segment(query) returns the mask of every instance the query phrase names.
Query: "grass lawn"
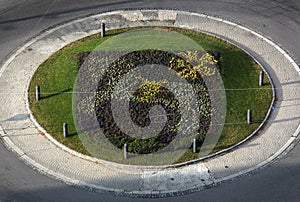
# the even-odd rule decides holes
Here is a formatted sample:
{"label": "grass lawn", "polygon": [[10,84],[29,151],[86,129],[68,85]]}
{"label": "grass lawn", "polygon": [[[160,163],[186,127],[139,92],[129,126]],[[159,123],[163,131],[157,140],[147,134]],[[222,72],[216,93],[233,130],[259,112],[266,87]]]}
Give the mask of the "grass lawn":
{"label": "grass lawn", "polygon": [[[186,35],[195,41],[206,50],[218,50],[222,52],[221,69],[221,74],[226,91],[227,107],[226,122],[220,139],[213,152],[220,151],[241,141],[251,134],[260,124],[265,117],[270,105],[272,98],[272,93],[271,86],[267,78],[263,87],[258,86],[259,73],[262,69],[253,59],[240,49],[222,40],[200,33],[192,31],[172,28],[173,30]],[[84,154],[90,155],[83,145],[76,131],[73,119],[72,108],[72,102],[73,88],[78,71],[77,59],[76,54],[80,52],[92,51],[103,42],[107,39],[117,34],[128,30],[127,28],[122,30],[113,30],[107,32],[107,37],[101,38],[97,35],[90,36],[75,42],[65,47],[54,54],[46,61],[41,65],[34,75],[30,84],[29,90],[29,99],[30,107],[35,117],[42,126],[56,139],[68,147]],[[177,163],[193,159],[198,156],[189,150],[180,158]],[[69,124],[69,129],[70,137],[64,138],[62,132],[62,126],[65,121]],[[247,109],[252,109],[254,123],[249,125],[246,122],[246,117]],[[41,100],[37,102],[35,99],[35,85],[41,86]]]}

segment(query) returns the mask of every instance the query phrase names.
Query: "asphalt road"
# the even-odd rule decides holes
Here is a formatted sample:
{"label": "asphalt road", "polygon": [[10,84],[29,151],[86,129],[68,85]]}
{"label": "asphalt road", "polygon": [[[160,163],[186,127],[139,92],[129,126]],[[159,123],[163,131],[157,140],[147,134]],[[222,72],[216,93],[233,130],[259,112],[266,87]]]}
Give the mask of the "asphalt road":
{"label": "asphalt road", "polygon": [[[41,1],[35,0],[0,0],[0,61],[4,59],[8,54],[27,40],[46,28],[65,21],[89,14],[113,10],[143,8],[167,8],[194,11],[224,18],[242,24],[270,37],[288,51],[299,64],[300,58],[300,0],[214,0],[154,0],[150,1],[142,0],[118,0],[114,1],[104,0],[79,0],[75,1],[69,0],[45,0]],[[275,201],[300,201],[300,142],[287,154],[269,166],[248,176],[244,176],[203,191],[188,195],[172,198],[156,199],[151,201]],[[0,201],[128,201],[150,201],[150,199],[136,199],[115,197],[109,194],[101,194],[87,191],[73,187],[57,181],[39,173],[26,165],[0,143]]]}

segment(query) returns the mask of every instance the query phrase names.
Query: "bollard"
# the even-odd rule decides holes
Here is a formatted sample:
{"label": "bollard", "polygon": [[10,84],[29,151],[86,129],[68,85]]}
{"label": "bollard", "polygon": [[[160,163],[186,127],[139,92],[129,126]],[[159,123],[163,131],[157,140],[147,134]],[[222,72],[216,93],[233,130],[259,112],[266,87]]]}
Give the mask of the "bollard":
{"label": "bollard", "polygon": [[68,136],[68,124],[67,123],[63,123],[63,132],[64,138],[67,138]]}
{"label": "bollard", "polygon": [[124,146],[124,159],[127,159],[129,157],[127,155],[128,147],[127,143],[125,143]]}
{"label": "bollard", "polygon": [[264,82],[264,72],[262,71],[260,72],[259,81],[259,86],[263,86]]}
{"label": "bollard", "polygon": [[247,122],[248,124],[252,124],[252,111],[249,109],[248,108],[247,115]]}
{"label": "bollard", "polygon": [[193,152],[196,153],[197,151],[197,140],[195,137],[193,140]]}
{"label": "bollard", "polygon": [[105,37],[105,23],[101,23],[101,38]]}
{"label": "bollard", "polygon": [[39,101],[40,99],[40,87],[38,84],[36,87],[36,101]]}

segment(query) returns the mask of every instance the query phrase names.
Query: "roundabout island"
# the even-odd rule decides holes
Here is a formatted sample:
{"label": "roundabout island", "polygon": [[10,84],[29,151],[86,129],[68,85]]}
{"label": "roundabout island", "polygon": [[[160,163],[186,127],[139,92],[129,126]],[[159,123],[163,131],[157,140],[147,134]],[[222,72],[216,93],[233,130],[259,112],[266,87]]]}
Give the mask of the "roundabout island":
{"label": "roundabout island", "polygon": [[[285,52],[272,42],[253,31],[233,23],[209,16],[186,12],[159,10],[145,10],[143,11],[120,11],[92,16],[67,23],[51,29],[29,42],[21,49],[16,52],[1,70],[1,77],[9,78],[2,82],[6,82],[6,91],[13,88],[21,89],[24,94],[10,102],[11,96],[1,97],[1,105],[6,107],[6,112],[2,114],[1,120],[10,119],[17,115],[26,115],[30,111],[27,97],[33,96],[31,91],[27,91],[32,76],[39,66],[53,54],[70,43],[99,32],[100,23],[105,23],[110,30],[126,27],[155,26],[167,26],[166,30],[181,28],[203,32],[223,39],[237,46],[247,52],[256,61],[250,64],[256,66],[258,62],[271,77],[274,93],[269,86],[269,100],[273,97],[273,102],[269,101],[265,107],[264,112],[257,125],[250,133],[240,139],[229,143],[227,147],[217,150],[222,152],[202,160],[202,156],[177,162],[176,161],[160,166],[141,166],[121,164],[88,156],[74,151],[62,144],[65,140],[60,141],[52,137],[49,133],[48,125],[39,124],[44,118],[36,120],[30,113],[31,119],[27,118],[1,123],[1,135],[7,146],[16,152],[29,164],[48,175],[78,186],[91,188],[101,192],[112,192],[119,195],[150,197],[160,197],[191,193],[210,187],[227,180],[247,173],[266,165],[274,159],[290,145],[296,138],[299,132],[298,122],[292,123],[287,126],[276,120],[287,119],[291,116],[297,116],[299,112],[296,107],[288,113],[284,112],[278,107],[286,100],[291,100],[296,96],[290,88],[279,88],[281,82],[287,82],[299,78],[299,68]],[[133,88],[135,93],[130,104],[136,109],[150,101],[147,91],[159,88],[158,93],[150,96],[156,98],[161,90],[167,91],[170,86],[166,86],[158,74],[154,83],[144,78]],[[201,64],[194,64],[181,54],[173,50],[175,52],[163,58],[170,58],[164,65],[178,69],[171,78],[184,77],[190,73],[181,69],[178,60],[186,59],[185,67],[190,66],[191,70]],[[101,116],[106,113],[103,104],[107,102],[107,97],[102,97],[100,92],[100,98],[91,101],[87,106],[94,106],[98,112],[96,125],[104,128],[106,116]],[[209,83],[205,86],[200,79],[208,75],[195,74],[201,84],[197,92],[206,93],[205,89],[212,94],[196,96],[198,102],[207,96],[206,107],[209,102],[219,101],[217,106],[222,106],[222,95],[219,99],[207,99],[213,94]],[[102,91],[102,87],[111,88],[105,84],[110,82],[109,72],[101,71],[95,75],[107,75],[107,82],[101,83],[97,78],[98,92]],[[201,131],[193,132],[191,137],[187,137],[185,152],[190,149],[192,138],[201,139]],[[222,58],[219,69],[215,63],[221,58],[214,58],[217,54],[211,54],[212,64],[221,75],[227,69],[222,67]],[[139,124],[143,126],[152,125],[146,121],[152,120],[150,115],[146,113]],[[6,128],[12,127],[11,123],[15,127],[22,128],[18,134],[6,132]],[[226,48],[220,53],[225,57],[225,50],[230,54],[235,47],[228,43]],[[165,99],[169,102],[174,100],[172,92],[158,98]],[[128,142],[122,140],[115,142],[122,155],[122,145]],[[222,110],[215,110],[220,117],[217,121],[226,120]],[[288,77],[280,66],[284,66],[291,69]],[[254,77],[257,87],[260,68],[258,68]],[[159,117],[163,117],[159,122],[164,121],[163,111],[158,110],[159,114],[153,114]],[[128,52],[125,58],[118,55],[114,58],[126,59],[133,52]],[[176,110],[181,111],[177,108],[175,99],[175,113],[168,116],[178,117]],[[53,93],[59,91],[53,90],[47,98],[40,101],[50,100]],[[80,126],[86,126],[85,119],[80,118]],[[68,88],[60,91],[62,95],[68,95]],[[169,130],[164,137],[172,139]],[[152,61],[150,56],[149,64],[161,65]],[[37,77],[32,89],[42,77]],[[92,85],[78,85],[89,89]],[[154,102],[147,107],[157,106],[158,103]],[[197,54],[200,58],[208,52]],[[87,81],[83,79],[82,84],[91,81],[93,77]],[[79,70],[86,70],[83,63]],[[147,54],[157,52],[148,49]],[[34,55],[36,60],[27,60]],[[245,87],[252,91],[256,87]],[[129,85],[124,83],[120,90]],[[260,96],[265,100],[264,94],[260,94],[256,99]],[[67,138],[78,139],[76,135]],[[246,121],[246,110],[241,109],[245,111],[244,125]],[[115,94],[118,99],[123,94]],[[227,122],[214,124],[219,126]],[[209,118],[214,113],[207,113]],[[278,129],[285,133],[277,133]],[[144,77],[150,74],[146,71]],[[75,95],[75,100],[81,97]],[[204,132],[210,130],[204,127]],[[259,126],[260,131],[254,130]],[[223,87],[220,92],[225,92]],[[190,117],[191,112],[185,117]],[[90,67],[87,61],[86,67]],[[83,74],[82,78],[88,78]],[[135,150],[131,145],[131,151]],[[137,56],[142,58],[143,54]],[[24,134],[35,134],[29,136]],[[220,95],[219,91],[215,96]],[[61,129],[58,134],[62,134]],[[138,64],[142,66],[147,64]]]}
{"label": "roundabout island", "polygon": [[[263,70],[256,62],[242,50],[222,40],[194,31],[175,28],[155,28],[142,28],[113,30],[107,34],[107,38],[99,39],[99,34],[94,35],[75,42],[60,50],[43,63],[34,75],[29,88],[29,100],[33,114],[46,131],[63,144],[79,152],[109,161],[143,165],[168,165],[181,163],[196,159],[204,159],[207,155],[211,155],[233,146],[257,133],[263,122],[269,114],[269,110],[272,103],[272,86],[266,77],[263,86],[259,86],[259,73]],[[152,121],[149,114],[152,107],[161,105],[166,112],[166,121],[156,118],[165,116],[157,114]],[[72,137],[68,139],[63,138],[61,129],[64,122],[69,123],[69,132]],[[246,112],[249,107],[255,115],[253,122],[249,124],[246,119]],[[127,144],[130,158],[122,161],[124,144]],[[37,85],[42,89],[40,101],[36,101],[35,91]],[[193,153],[191,142],[196,139],[197,147]],[[212,49],[217,50],[203,50],[203,46]],[[127,104],[125,98],[130,98]],[[64,91],[70,89],[68,93]],[[148,126],[153,122],[153,126]]]}

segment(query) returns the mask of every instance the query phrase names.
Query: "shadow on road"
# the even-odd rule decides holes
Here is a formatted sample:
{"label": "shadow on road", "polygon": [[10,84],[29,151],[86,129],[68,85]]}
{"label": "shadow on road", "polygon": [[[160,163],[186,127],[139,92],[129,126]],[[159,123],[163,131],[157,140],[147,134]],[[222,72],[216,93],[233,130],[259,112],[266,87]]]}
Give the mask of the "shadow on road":
{"label": "shadow on road", "polygon": [[[44,14],[36,15],[20,18],[13,19],[9,20],[0,20],[0,25],[3,24],[8,24],[18,22],[35,19],[46,18],[56,18],[63,14],[74,13],[82,11],[99,9],[99,8],[103,9],[103,7],[112,7],[115,5],[128,5],[131,3],[136,3],[142,1],[140,0],[128,0],[126,1],[122,1],[105,3],[101,3],[96,5],[83,7],[79,8],[72,9],[66,10],[59,12],[58,11],[50,13]],[[89,5],[88,2],[87,5]]]}

